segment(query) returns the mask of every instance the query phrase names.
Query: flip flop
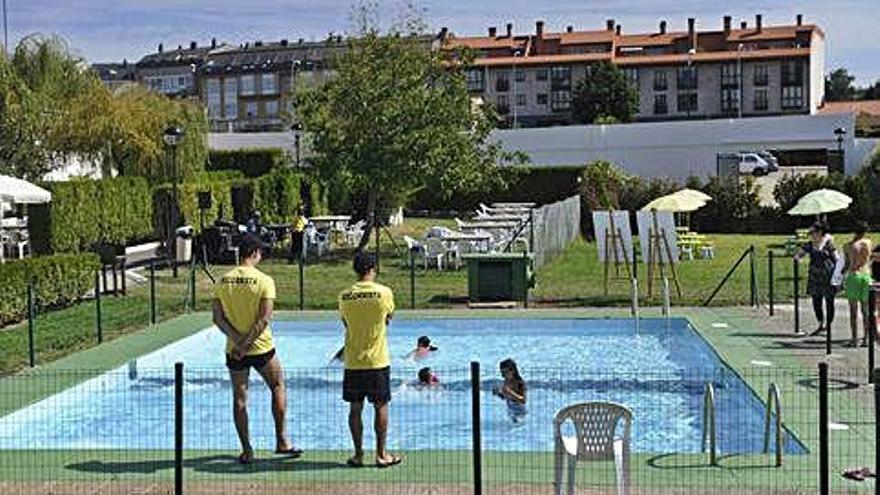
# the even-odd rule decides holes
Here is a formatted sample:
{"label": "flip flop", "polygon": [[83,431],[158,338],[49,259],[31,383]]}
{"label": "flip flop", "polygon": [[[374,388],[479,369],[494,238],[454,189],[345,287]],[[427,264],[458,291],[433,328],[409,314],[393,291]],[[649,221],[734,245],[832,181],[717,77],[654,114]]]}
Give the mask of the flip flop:
{"label": "flip flop", "polygon": [[819,328],[809,334],[809,336],[814,336],[825,333],[826,329],[823,327],[819,327]]}
{"label": "flip flop", "polygon": [[347,458],[346,464],[348,467],[353,468],[363,468],[364,464],[362,460],[358,461],[353,457],[348,459]]}
{"label": "flip flop", "polygon": [[378,460],[375,462],[377,468],[383,469],[391,467],[397,465],[401,464],[404,460],[402,456],[397,456],[391,453],[391,461],[387,462],[382,462]]}
{"label": "flip flop", "polygon": [[289,455],[295,458],[301,456],[304,452],[303,450],[294,446],[292,446],[287,449],[276,449],[274,454],[278,454]]}
{"label": "flip flop", "polygon": [[243,452],[239,455],[237,460],[239,464],[246,465],[252,464],[254,460],[253,455],[252,453],[249,454],[245,452]]}
{"label": "flip flop", "polygon": [[843,477],[851,480],[858,481],[864,481],[868,477],[875,476],[873,472],[867,467],[860,468],[853,468],[845,470],[842,474]]}

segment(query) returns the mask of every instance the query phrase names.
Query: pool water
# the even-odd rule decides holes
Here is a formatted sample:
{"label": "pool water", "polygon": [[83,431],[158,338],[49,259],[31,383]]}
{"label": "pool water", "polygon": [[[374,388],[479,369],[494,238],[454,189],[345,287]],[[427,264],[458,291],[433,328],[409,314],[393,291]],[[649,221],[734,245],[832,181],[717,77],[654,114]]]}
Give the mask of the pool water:
{"label": "pool water", "polygon": [[[762,451],[764,406],[747,385],[720,360],[714,351],[685,319],[660,320],[598,319],[401,319],[393,322],[388,337],[393,360],[390,447],[405,450],[470,450],[472,426],[470,361],[481,362],[482,433],[484,449],[512,451],[553,451],[552,421],[557,410],[572,403],[596,400],[614,401],[633,410],[633,451],[657,453],[700,453],[704,384],[711,381],[716,389],[719,451],[723,453],[749,453]],[[224,337],[217,329],[208,329],[0,419],[0,448],[109,448],[166,449],[173,446],[173,362],[185,362],[185,442],[188,449],[236,449],[238,445],[231,417],[231,386],[224,365]],[[307,449],[348,449],[347,406],[341,400],[342,367],[329,359],[341,347],[343,331],[338,321],[274,322],[273,326],[278,354],[285,368],[288,391],[288,423],[294,442]],[[520,425],[509,421],[504,403],[491,395],[491,389],[502,382],[496,365],[505,358],[515,359],[528,386],[528,414]],[[268,392],[256,373],[252,373],[249,395],[251,435],[260,448],[270,448],[273,437]],[[439,350],[416,363],[406,357],[419,335],[429,335]],[[427,389],[416,385],[417,370],[429,365],[440,378],[441,385]],[[790,435],[785,446],[789,454],[803,453],[805,448]],[[365,408],[366,444],[371,445],[372,412]]]}

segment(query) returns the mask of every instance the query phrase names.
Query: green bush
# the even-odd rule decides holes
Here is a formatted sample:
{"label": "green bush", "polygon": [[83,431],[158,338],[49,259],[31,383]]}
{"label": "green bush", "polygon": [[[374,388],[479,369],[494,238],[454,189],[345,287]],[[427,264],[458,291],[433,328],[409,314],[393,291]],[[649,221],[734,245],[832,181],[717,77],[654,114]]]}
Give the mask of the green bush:
{"label": "green bush", "polygon": [[78,179],[67,182],[48,183],[43,185],[53,193],[52,201],[44,205],[35,205],[29,208],[31,242],[35,253],[46,254],[65,252],[77,252],[92,249],[95,244],[103,242],[122,243],[151,236],[153,231],[151,222],[152,208],[150,187],[145,178],[124,177],[97,181],[86,179]]}
{"label": "green bush", "polygon": [[286,223],[292,221],[294,208],[302,201],[301,194],[301,179],[300,175],[290,170],[276,170],[271,173],[255,179],[253,183],[253,208],[261,211],[264,223]]}
{"label": "green bush", "polygon": [[98,257],[93,254],[61,254],[42,256],[10,261],[0,266],[0,324],[4,325],[25,319],[27,315],[27,285],[32,281],[35,288],[35,303],[39,311],[64,307],[79,301],[94,287],[94,277],[99,265]]}
{"label": "green bush", "polygon": [[[226,173],[206,173],[198,175],[197,180],[178,184],[178,202],[172,213],[172,224],[176,224],[175,217],[180,214],[180,224],[191,224],[197,232],[201,230],[198,192],[210,192],[212,199],[212,207],[203,211],[205,224],[210,225],[222,209],[223,216],[228,218],[233,213],[231,191],[234,184],[239,183],[246,183],[247,179],[229,179]],[[167,205],[173,199],[173,184],[163,184],[155,189],[153,195],[153,220],[156,231],[161,236],[165,235],[168,212]]]}
{"label": "green bush", "polygon": [[210,151],[206,167],[206,171],[222,171],[229,170],[240,171],[247,177],[256,178],[269,173],[276,168],[281,168],[287,161],[287,157],[282,149],[274,148],[266,148],[264,149],[222,150]]}

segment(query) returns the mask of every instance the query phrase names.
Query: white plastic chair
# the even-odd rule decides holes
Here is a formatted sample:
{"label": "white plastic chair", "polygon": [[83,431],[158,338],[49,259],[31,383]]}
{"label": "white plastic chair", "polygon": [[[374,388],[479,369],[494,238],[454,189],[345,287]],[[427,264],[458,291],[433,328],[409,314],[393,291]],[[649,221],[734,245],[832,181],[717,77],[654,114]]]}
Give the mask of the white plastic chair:
{"label": "white plastic chair", "polygon": [[329,251],[330,246],[328,237],[326,233],[318,231],[316,227],[310,224],[311,225],[307,227],[305,235],[308,247],[313,247],[319,259],[323,254],[324,250]]}
{"label": "white plastic chair", "polygon": [[431,237],[425,240],[423,252],[425,267],[426,270],[432,261],[436,266],[438,270],[443,270],[443,265],[448,251],[440,239]]}
{"label": "white plastic chair", "polygon": [[346,242],[348,246],[356,246],[360,241],[364,233],[364,230],[366,226],[366,222],[362,220],[352,225],[347,226],[344,232]]}
{"label": "white plastic chair", "polygon": [[413,263],[415,263],[417,256],[422,256],[420,257],[425,258],[425,250],[423,244],[408,236],[404,234],[403,239],[407,247],[408,251],[413,253]]}
{"label": "white plastic chair", "polygon": [[[568,461],[567,495],[574,495],[576,466],[578,461],[599,461],[614,460],[616,473],[618,495],[625,495],[629,494],[630,478],[630,449],[632,413],[627,407],[612,402],[588,402],[568,406],[557,412],[553,425],[555,448],[554,471],[554,486],[556,495],[562,495],[563,462]],[[575,437],[562,436],[562,426],[568,422],[572,422],[575,432]],[[623,433],[618,437],[617,431],[621,421]]]}

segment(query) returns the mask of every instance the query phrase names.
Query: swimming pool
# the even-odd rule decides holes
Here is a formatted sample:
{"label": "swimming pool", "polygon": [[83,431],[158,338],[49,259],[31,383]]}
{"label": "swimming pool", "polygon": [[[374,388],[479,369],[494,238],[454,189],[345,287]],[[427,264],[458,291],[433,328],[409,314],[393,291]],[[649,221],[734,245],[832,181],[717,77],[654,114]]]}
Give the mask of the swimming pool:
{"label": "swimming pool", "polygon": [[[710,380],[716,388],[720,453],[761,452],[764,406],[739,376],[730,370],[685,319],[645,319],[637,327],[631,319],[401,319],[393,322],[390,334],[393,397],[389,439],[393,448],[407,450],[463,450],[471,447],[471,392],[469,362],[481,361],[483,446],[490,450],[519,451],[553,451],[551,423],[556,411],[567,404],[591,400],[610,400],[628,406],[634,412],[633,451],[700,453],[704,385]],[[215,329],[207,329],[141,358],[125,367],[104,374],[0,419],[0,449],[23,448],[79,449],[121,448],[166,449],[173,445],[173,362],[186,362],[185,409],[186,448],[192,449],[234,449],[238,447],[231,419],[231,390],[223,359],[224,336]],[[278,353],[286,369],[288,392],[288,423],[295,442],[307,449],[348,449],[350,444],[346,423],[347,409],[341,398],[342,367],[327,362],[342,343],[342,327],[336,320],[273,323]],[[523,425],[513,425],[507,417],[504,404],[488,391],[501,382],[496,363],[508,357],[516,360],[529,388],[528,414]],[[250,392],[250,435],[266,445],[273,436],[268,393],[254,372]],[[440,351],[417,363],[405,359],[419,335],[430,335]],[[441,387],[426,390],[415,385],[417,370],[428,365],[440,376]],[[804,446],[789,436],[786,449],[789,454],[805,452]],[[372,419],[365,417],[368,432]]]}

